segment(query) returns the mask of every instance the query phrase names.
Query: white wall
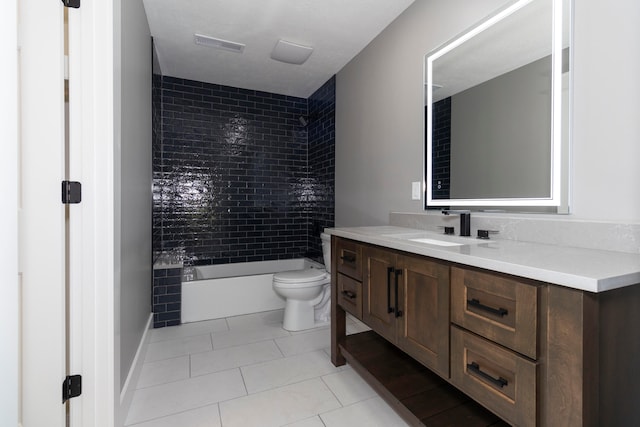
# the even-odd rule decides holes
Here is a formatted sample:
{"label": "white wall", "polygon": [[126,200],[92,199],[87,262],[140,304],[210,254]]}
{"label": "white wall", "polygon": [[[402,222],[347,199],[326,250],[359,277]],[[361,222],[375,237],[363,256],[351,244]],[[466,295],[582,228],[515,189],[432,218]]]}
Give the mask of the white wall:
{"label": "white wall", "polygon": [[151,221],[152,186],[151,119],[151,37],[142,0],[126,0],[121,2],[121,76],[120,153],[119,157],[120,179],[119,215],[120,233],[120,266],[119,297],[115,297],[119,315],[120,373],[120,387],[124,386],[151,312],[151,284],[152,280],[151,259],[152,226]]}
{"label": "white wall", "polygon": [[574,84],[573,171],[573,209],[575,216],[584,218],[640,221],[640,49],[637,44],[640,39],[640,2],[636,0],[618,0],[613,4],[596,0],[575,0]]}
{"label": "white wall", "polygon": [[3,65],[0,69],[0,81],[5,82],[0,89],[0,133],[2,137],[3,154],[0,158],[0,179],[4,184],[0,193],[4,205],[0,212],[0,220],[4,227],[3,234],[0,240],[0,269],[3,273],[3,295],[0,299],[0,336],[3,340],[0,349],[0,377],[2,381],[0,388],[0,425],[15,426],[18,421],[18,361],[19,343],[18,332],[19,328],[18,275],[18,125],[17,108],[18,104],[17,47],[17,2],[13,0],[3,5],[3,11],[0,17],[0,54],[3,59]]}
{"label": "white wall", "polygon": [[[369,225],[386,224],[391,211],[422,212],[422,201],[410,201],[410,181],[423,181],[423,100],[423,55],[506,3],[502,0],[425,0],[416,2],[337,74],[336,140],[336,226]],[[598,0],[575,0],[574,68],[573,201],[571,218],[624,221],[640,221],[640,168],[637,164],[640,156],[640,80],[640,49],[636,48],[640,35],[640,3],[636,0],[619,0],[614,7]]]}

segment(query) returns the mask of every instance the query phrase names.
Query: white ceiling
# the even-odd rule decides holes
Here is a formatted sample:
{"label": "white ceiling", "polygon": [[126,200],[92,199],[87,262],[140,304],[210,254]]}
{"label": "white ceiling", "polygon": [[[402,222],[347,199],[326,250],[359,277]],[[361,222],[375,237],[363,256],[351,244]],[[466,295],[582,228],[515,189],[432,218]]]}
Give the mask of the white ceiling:
{"label": "white ceiling", "polygon": [[[162,74],[187,79],[307,98],[354,57],[415,0],[159,0],[143,0],[155,45]],[[286,64],[269,58],[279,38],[306,46],[312,46],[314,50],[307,62],[301,65]],[[194,33],[245,44],[244,53],[238,53],[201,46],[194,43]]]}

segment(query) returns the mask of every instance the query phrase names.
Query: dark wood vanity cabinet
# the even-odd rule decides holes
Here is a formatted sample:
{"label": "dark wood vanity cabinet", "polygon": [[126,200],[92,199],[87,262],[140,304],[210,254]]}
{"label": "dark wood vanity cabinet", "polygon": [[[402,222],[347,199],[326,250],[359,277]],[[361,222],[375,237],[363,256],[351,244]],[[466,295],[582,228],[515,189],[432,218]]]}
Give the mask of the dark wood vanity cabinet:
{"label": "dark wood vanity cabinet", "polygon": [[[640,284],[599,293],[588,292],[438,260],[332,236],[333,251],[332,288],[331,360],[337,366],[349,362],[410,425],[467,425],[490,426],[511,424],[521,426],[640,426],[640,369],[637,364],[640,359]],[[345,311],[352,313],[370,327],[372,331],[346,336]],[[346,254],[349,265],[342,266],[340,257]]]}
{"label": "dark wood vanity cabinet", "polygon": [[446,377],[449,375],[449,267],[444,263],[415,256],[411,256],[380,247],[366,246],[363,250],[364,269],[363,274],[363,321],[376,332],[426,366]]}

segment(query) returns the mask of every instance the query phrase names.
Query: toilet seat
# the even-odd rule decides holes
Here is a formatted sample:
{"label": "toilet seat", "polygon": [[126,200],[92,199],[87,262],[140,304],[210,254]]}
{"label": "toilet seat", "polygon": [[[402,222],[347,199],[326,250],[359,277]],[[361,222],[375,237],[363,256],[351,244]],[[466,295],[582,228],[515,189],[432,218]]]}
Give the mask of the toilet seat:
{"label": "toilet seat", "polygon": [[274,274],[272,282],[282,288],[296,288],[316,286],[330,279],[330,275],[324,270],[313,268],[307,268],[309,269],[287,271]]}

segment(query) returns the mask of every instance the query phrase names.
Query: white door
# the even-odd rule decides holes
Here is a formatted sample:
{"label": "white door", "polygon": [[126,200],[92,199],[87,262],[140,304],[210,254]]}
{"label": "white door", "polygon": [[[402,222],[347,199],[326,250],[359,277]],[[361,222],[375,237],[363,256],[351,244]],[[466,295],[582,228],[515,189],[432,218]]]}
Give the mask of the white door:
{"label": "white door", "polygon": [[94,1],[82,0],[80,9],[68,9],[69,43],[69,154],[68,158],[69,180],[82,182],[82,204],[69,206],[69,373],[81,374],[83,379],[82,395],[71,401],[69,416],[70,425],[74,427],[93,426],[120,426],[118,397],[120,390],[114,386],[120,382],[117,369],[114,302],[115,269],[114,264],[115,244],[114,151],[118,136],[114,100],[117,95],[115,65],[119,42],[119,1],[109,0]]}
{"label": "white door", "polygon": [[0,271],[2,271],[2,284],[3,294],[0,300],[0,378],[0,426],[16,426],[18,422],[18,374],[19,360],[18,261],[17,251],[18,245],[18,142],[18,119],[17,108],[18,104],[17,77],[17,1],[4,3],[0,19],[0,55],[3,59],[3,65],[0,69],[0,79],[3,83],[0,87],[0,133],[2,140],[2,154],[0,158],[0,180],[3,184],[0,193],[2,204],[0,211],[0,222],[3,226],[3,232],[0,241]]}
{"label": "white door", "polygon": [[65,426],[65,407],[62,403],[62,383],[65,376],[65,278],[64,207],[61,202],[61,183],[64,173],[64,68],[63,7],[59,1],[23,0],[19,2],[18,23],[20,110],[20,171],[19,192],[20,216],[19,251],[21,331],[20,408],[20,421],[23,426]]}
{"label": "white door", "polygon": [[[117,46],[119,1],[107,0],[96,2],[82,0],[81,9],[69,9],[69,152],[65,155],[64,70],[64,10],[60,0],[20,0],[18,18],[20,56],[19,81],[20,93],[19,194],[20,216],[19,254],[21,279],[19,308],[20,316],[18,419],[24,426],[116,426],[115,356],[114,317],[114,148],[115,138],[114,107],[115,81],[114,50]],[[61,182],[65,176],[65,157],[69,159],[67,166],[69,179],[82,182],[82,203],[68,208],[69,240],[65,244],[65,208],[61,201]],[[62,382],[67,373],[82,375],[82,395],[70,401],[68,407],[62,404]],[[65,294],[65,276],[66,258],[68,288]]]}

